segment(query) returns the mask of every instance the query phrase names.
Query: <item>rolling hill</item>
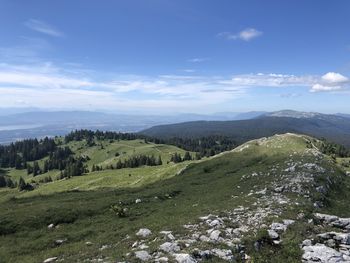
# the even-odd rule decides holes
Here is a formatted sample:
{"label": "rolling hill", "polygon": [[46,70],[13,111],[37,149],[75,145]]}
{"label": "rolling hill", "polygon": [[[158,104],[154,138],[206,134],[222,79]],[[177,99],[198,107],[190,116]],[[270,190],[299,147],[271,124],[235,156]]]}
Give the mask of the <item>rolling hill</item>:
{"label": "rolling hill", "polygon": [[[90,147],[84,140],[68,142],[75,155],[90,155],[89,165],[110,162],[115,151],[125,151],[127,155],[142,152],[153,153],[161,151],[164,161],[163,165],[151,167],[126,168],[118,170],[98,171],[74,177],[41,184],[32,191],[19,191],[15,189],[0,190],[0,255],[3,262],[75,262],[79,261],[96,262],[244,262],[300,262],[302,258],[315,259],[319,255],[311,252],[318,247],[316,240],[328,251],[323,256],[336,253],[345,259],[345,253],[340,247],[344,239],[338,239],[337,247],[332,248],[318,235],[332,231],[334,237],[342,237],[346,232],[341,233],[342,225],[327,225],[322,213],[336,214],[338,222],[341,217],[349,217],[350,179],[332,157],[320,153],[320,141],[308,136],[288,133],[250,141],[230,151],[197,161],[189,161],[177,164],[166,161],[170,153],[181,150],[172,146],[149,144],[139,140],[119,141],[97,141]],[[165,173],[156,169],[166,169]],[[345,160],[339,159],[339,164]]]}
{"label": "rolling hill", "polygon": [[144,130],[140,133],[150,136],[168,138],[174,137],[187,138],[198,138],[211,135],[221,135],[229,137],[240,143],[250,140],[266,136],[271,136],[277,133],[282,133],[291,132],[305,134],[321,138],[325,138],[334,142],[350,147],[350,119],[340,116],[315,113],[302,113],[290,111],[280,111],[282,112],[269,113],[253,119],[236,121],[199,121],[157,126]]}

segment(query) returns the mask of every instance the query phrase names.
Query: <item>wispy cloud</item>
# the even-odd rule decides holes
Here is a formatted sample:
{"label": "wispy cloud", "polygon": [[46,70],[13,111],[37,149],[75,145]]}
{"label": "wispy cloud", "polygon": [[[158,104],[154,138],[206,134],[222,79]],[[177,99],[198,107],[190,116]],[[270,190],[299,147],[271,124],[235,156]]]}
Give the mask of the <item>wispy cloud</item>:
{"label": "wispy cloud", "polygon": [[[0,104],[4,106],[17,106],[19,101],[28,106],[65,108],[73,105],[78,108],[104,109],[103,108],[117,109],[121,107],[132,108],[136,110],[159,109],[166,111],[197,111],[202,108],[215,107],[228,103],[253,93],[256,89],[265,87],[278,88],[298,87],[307,91],[333,91],[347,88],[349,83],[348,78],[338,73],[331,72],[322,76],[312,75],[299,76],[284,74],[247,74],[227,76],[176,75],[172,74],[153,76],[128,76],[111,73],[105,75],[99,72],[81,69],[75,65],[71,66],[66,63],[61,67],[50,62],[24,65],[0,63]],[[283,97],[295,97],[288,90]]]}
{"label": "wispy cloud", "polygon": [[205,62],[210,60],[210,58],[204,57],[196,57],[194,58],[188,59],[188,62],[194,63],[198,63]]}
{"label": "wispy cloud", "polygon": [[224,38],[228,40],[238,40],[249,41],[254,39],[262,35],[264,33],[253,28],[247,28],[237,33],[227,32],[222,32],[218,34],[218,37],[220,37]]}
{"label": "wispy cloud", "polygon": [[55,37],[63,37],[64,35],[63,33],[47,23],[43,21],[34,19],[30,19],[24,23],[27,27],[35,31],[48,35]]}

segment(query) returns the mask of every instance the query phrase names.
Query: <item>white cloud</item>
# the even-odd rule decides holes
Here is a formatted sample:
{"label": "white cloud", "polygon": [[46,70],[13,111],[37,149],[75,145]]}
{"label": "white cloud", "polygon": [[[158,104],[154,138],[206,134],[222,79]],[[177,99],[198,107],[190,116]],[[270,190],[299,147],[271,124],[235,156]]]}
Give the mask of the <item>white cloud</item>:
{"label": "white cloud", "polygon": [[231,80],[225,81],[223,83],[231,84],[235,86],[256,87],[277,87],[298,86],[309,86],[313,84],[317,81],[317,77],[308,75],[303,76],[299,76],[282,74],[276,74],[272,73],[268,74],[259,73],[257,74],[249,74],[239,75],[233,76]]}
{"label": "white cloud", "polygon": [[264,33],[253,28],[246,28],[238,33],[224,32],[219,33],[218,36],[221,37],[225,38],[229,40],[235,40],[239,39],[245,41],[249,41],[258,37],[262,35]]}
{"label": "white cloud", "polygon": [[337,83],[335,84],[347,82],[350,80],[348,78],[338,73],[333,72],[329,72],[322,76],[322,80],[323,80],[328,83]]}
{"label": "white cloud", "polygon": [[349,85],[349,78],[346,77],[339,73],[332,72],[328,72],[321,77],[316,84],[313,85],[310,91],[311,92],[332,92],[341,90],[346,89]]}
{"label": "white cloud", "polygon": [[341,90],[343,88],[340,86],[326,86],[322,84],[317,84],[313,85],[310,91],[311,92],[325,92]]}
{"label": "white cloud", "polygon": [[60,37],[64,36],[64,34],[50,25],[43,21],[34,19],[30,19],[24,23],[27,27],[35,31],[45,34],[56,37]]}

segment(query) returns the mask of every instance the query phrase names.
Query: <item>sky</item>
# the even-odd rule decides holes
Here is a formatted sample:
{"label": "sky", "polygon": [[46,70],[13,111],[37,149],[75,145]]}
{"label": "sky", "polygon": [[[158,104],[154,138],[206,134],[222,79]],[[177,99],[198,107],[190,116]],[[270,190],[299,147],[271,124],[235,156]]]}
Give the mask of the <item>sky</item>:
{"label": "sky", "polygon": [[288,109],[329,113],[350,113],[350,0],[327,1],[262,0],[130,0],[126,1],[44,0],[0,0],[0,108],[33,107],[52,110],[95,110],[99,111],[167,114],[172,113],[199,113],[265,111]]}

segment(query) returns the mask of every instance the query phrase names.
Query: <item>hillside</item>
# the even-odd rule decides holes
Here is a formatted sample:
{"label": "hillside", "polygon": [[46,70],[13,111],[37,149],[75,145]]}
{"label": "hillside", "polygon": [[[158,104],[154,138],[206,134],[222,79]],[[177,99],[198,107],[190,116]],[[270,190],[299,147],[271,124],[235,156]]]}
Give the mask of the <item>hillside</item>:
{"label": "hillside", "polygon": [[[147,167],[120,169],[126,174],[133,169],[139,169],[139,181],[145,177],[152,178],[152,182],[145,184],[137,184],[133,187],[116,183],[110,187],[76,189],[74,185],[64,191],[50,192],[43,196],[40,187],[29,192],[19,192],[15,190],[0,191],[0,195],[11,193],[11,198],[0,199],[1,222],[0,255],[3,262],[41,262],[49,258],[53,261],[76,262],[138,262],[142,260],[149,262],[224,262],[228,261],[273,262],[300,262],[302,258],[316,258],[314,249],[322,249],[324,258],[335,253],[346,260],[342,238],[336,241],[334,248],[342,252],[337,252],[329,246],[331,237],[324,241],[317,235],[332,231],[332,237],[340,237],[339,229],[346,223],[328,226],[324,216],[315,213],[331,213],[341,217],[350,217],[348,202],[350,195],[350,180],[329,156],[323,155],[318,149],[319,141],[308,136],[285,134],[248,142],[231,151],[222,153],[210,158],[178,164],[183,166],[170,171],[168,177],[153,178]],[[65,183],[79,178],[81,186],[85,179],[90,182],[92,174],[50,183],[61,188]],[[145,151],[159,146],[145,145],[136,141],[129,141],[133,146],[141,144],[140,150]],[[104,171],[96,172],[95,180],[108,176],[123,177],[119,173],[106,175]],[[107,149],[121,147],[125,142],[103,146],[108,160]],[[76,145],[75,153],[86,154],[90,149]],[[92,155],[100,163],[104,161],[97,150]],[[327,245],[315,245],[317,239]],[[158,167],[174,166],[171,162]]]}
{"label": "hillside", "polygon": [[277,133],[282,133],[291,132],[305,134],[320,138],[325,138],[334,142],[342,144],[350,147],[350,119],[340,116],[320,114],[305,114],[300,115],[295,112],[276,112],[253,119],[236,121],[199,121],[174,124],[157,126],[145,130],[140,133],[151,136],[167,138],[176,137],[189,138],[187,137],[196,138],[211,135],[220,135],[227,136],[241,143],[249,140],[267,136],[271,136]]}

